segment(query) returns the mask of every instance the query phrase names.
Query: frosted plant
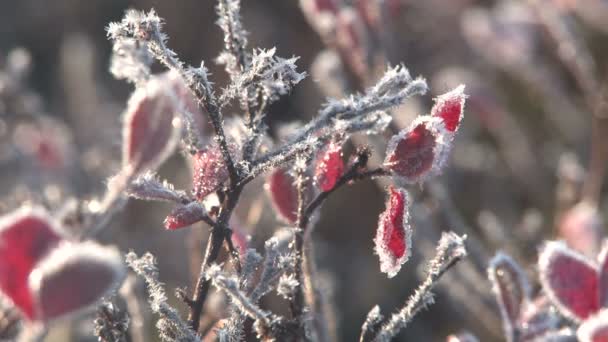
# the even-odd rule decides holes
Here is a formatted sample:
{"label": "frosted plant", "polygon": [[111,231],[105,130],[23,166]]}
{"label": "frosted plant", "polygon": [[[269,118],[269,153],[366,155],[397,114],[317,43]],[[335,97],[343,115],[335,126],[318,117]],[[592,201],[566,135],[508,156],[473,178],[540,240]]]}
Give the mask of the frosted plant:
{"label": "frosted plant", "polygon": [[[321,206],[335,191],[358,181],[381,177],[391,184],[386,211],[379,216],[374,252],[380,256],[380,271],[393,278],[415,249],[410,211],[414,201],[408,184],[421,184],[437,175],[446,164],[450,150],[463,119],[466,96],[462,85],[438,97],[429,114],[421,116],[399,132],[393,131],[387,147],[374,150],[355,141],[354,136],[371,136],[380,140],[392,124],[392,111],[413,97],[425,95],[429,88],[424,77],[412,77],[405,65],[383,67],[384,72],[357,92],[327,99],[313,119],[275,140],[270,133],[267,114],[271,105],[292,92],[307,75],[298,65],[298,57],[279,57],[277,48],[248,48],[247,33],[241,21],[239,0],[218,0],[217,5],[218,24],[224,36],[224,47],[216,61],[224,65],[230,81],[221,89],[214,83],[204,61],[197,66],[187,65],[169,46],[168,36],[163,32],[163,20],[154,12],[127,11],[121,21],[109,24],[106,32],[113,45],[110,73],[135,87],[122,116],[122,157],[118,171],[108,180],[105,192],[83,204],[88,210],[70,209],[73,217],[84,217],[75,236],[60,232],[49,214],[17,211],[0,222],[0,238],[10,243],[0,244],[0,252],[10,261],[0,268],[0,288],[29,321],[46,323],[96,304],[101,297],[109,295],[124,278],[124,269],[118,250],[85,240],[94,237],[129,198],[169,203],[172,207],[164,221],[165,230],[185,229],[200,221],[211,227],[194,287],[176,292],[188,311],[187,319],[177,308],[170,305],[153,255],[148,252],[139,258],[133,251],[126,254],[126,264],[145,282],[150,310],[157,316],[156,329],[162,341],[200,341],[203,335],[223,341],[238,341],[255,337],[262,340],[330,340],[327,298],[319,287],[311,233]],[[427,277],[401,310],[385,319],[376,305],[363,324],[361,340],[388,341],[411,322],[415,314],[433,302],[432,289],[447,270],[466,256],[464,237],[452,232],[443,234],[437,245],[437,254],[428,266]],[[361,16],[353,8],[341,9],[333,1],[307,9],[326,11],[328,21],[317,26],[327,34],[333,34],[343,53],[359,78],[364,76],[368,67],[370,40],[363,39],[368,26],[378,28],[378,18]],[[254,185],[253,180],[263,177],[277,217],[287,224],[265,241],[263,254],[254,249],[233,215],[245,187]],[[191,183],[188,189],[178,189],[155,175],[155,171],[179,148],[191,163]],[[128,328],[128,316],[121,316],[112,302],[102,305],[95,325],[99,339],[122,339]],[[275,293],[288,303],[289,312],[281,315],[266,308],[264,298]],[[211,288],[224,297],[228,308],[209,313]],[[22,240],[12,234],[16,226],[32,231]],[[88,280],[75,289],[65,286],[79,275]],[[226,119],[227,108],[235,108],[241,114]],[[127,310],[135,299],[132,291],[126,293]],[[349,156],[343,146],[354,142],[355,150]],[[385,161],[373,166],[372,157]],[[200,326],[208,318],[212,325]],[[17,288],[9,279],[18,279]]]}

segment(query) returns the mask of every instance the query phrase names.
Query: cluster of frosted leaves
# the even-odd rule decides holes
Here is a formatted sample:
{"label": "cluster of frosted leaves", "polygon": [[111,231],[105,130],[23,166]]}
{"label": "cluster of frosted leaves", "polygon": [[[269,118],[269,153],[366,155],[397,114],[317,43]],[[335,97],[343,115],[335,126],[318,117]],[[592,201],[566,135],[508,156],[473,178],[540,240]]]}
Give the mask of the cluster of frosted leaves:
{"label": "cluster of frosted leaves", "polygon": [[464,104],[465,99],[464,86],[460,85],[451,91],[436,98],[430,115],[421,116],[416,119],[406,128],[391,138],[388,145],[386,158],[384,164],[399,180],[409,184],[420,183],[440,172],[448,157],[454,137],[463,118]]}
{"label": "cluster of frosted leaves", "polygon": [[89,309],[103,297],[115,289],[122,280],[125,272],[119,252],[113,248],[101,246],[93,242],[70,242],[57,223],[47,212],[40,208],[24,207],[16,211],[0,218],[0,260],[0,290],[18,309],[26,320],[47,323],[74,313]]}
{"label": "cluster of frosted leaves", "polygon": [[412,228],[409,221],[409,214],[408,210],[411,204],[411,200],[406,190],[390,187],[385,211],[380,215],[377,232],[374,240],[376,253],[380,259],[380,268],[382,272],[387,273],[389,278],[394,277],[409,258],[411,254],[412,240]]}

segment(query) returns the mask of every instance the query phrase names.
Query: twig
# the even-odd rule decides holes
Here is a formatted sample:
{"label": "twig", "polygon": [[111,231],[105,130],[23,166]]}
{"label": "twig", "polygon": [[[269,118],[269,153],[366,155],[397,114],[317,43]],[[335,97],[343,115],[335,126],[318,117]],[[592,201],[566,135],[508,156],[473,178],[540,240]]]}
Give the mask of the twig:
{"label": "twig", "polygon": [[432,301],[432,296],[431,291],[445,272],[446,272],[463,258],[467,255],[464,246],[464,240],[466,236],[459,236],[451,232],[448,233],[443,233],[441,238],[437,247],[437,253],[435,257],[429,264],[429,271],[426,279],[409,299],[404,307],[396,313],[392,315],[388,321],[383,325],[373,340],[379,342],[388,342],[402,329],[406,327],[413,317],[428,304]]}

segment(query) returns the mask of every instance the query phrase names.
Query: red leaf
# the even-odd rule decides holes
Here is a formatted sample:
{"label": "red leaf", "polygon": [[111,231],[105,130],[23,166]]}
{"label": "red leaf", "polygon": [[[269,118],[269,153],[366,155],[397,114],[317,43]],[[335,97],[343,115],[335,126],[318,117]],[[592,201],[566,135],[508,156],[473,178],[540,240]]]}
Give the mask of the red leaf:
{"label": "red leaf", "polygon": [[608,310],[605,309],[601,311],[596,315],[588,319],[580,325],[577,331],[577,336],[580,342],[608,342]]}
{"label": "red leaf", "polygon": [[441,138],[445,131],[441,122],[436,119],[429,116],[421,116],[414,121],[410,126],[391,138],[388,144],[387,151],[387,155],[384,164],[390,170],[397,176],[401,178],[408,183],[416,183],[424,181],[430,175],[438,172],[444,162],[446,153],[445,152],[446,146]]}
{"label": "red leaf", "polygon": [[103,247],[93,242],[77,243],[63,243],[53,250],[32,272],[29,278],[29,288],[37,304],[37,320],[47,322],[75,312],[84,310],[89,308],[103,297],[118,286],[125,273],[120,253],[114,248]]}
{"label": "red leaf", "polygon": [[33,319],[35,314],[34,305],[27,285],[28,277],[36,264],[55,246],[62,240],[61,234],[48,214],[41,209],[23,208],[0,219],[0,268],[0,289],[29,320]]}
{"label": "red leaf", "polygon": [[410,200],[406,191],[402,189],[398,189],[390,187],[386,210],[380,215],[377,232],[374,240],[375,246],[375,252],[380,256],[380,267],[382,272],[387,273],[389,278],[394,277],[400,269],[402,264],[406,262],[411,254],[411,240],[412,230],[409,224],[409,219],[408,208],[410,204]]}
{"label": "red leaf", "polygon": [[456,132],[463,118],[464,106],[466,96],[464,93],[465,85],[460,85],[449,92],[439,96],[435,100],[435,104],[431,111],[431,115],[435,117],[440,117],[444,122],[446,130],[451,133]]}
{"label": "red leaf", "polygon": [[174,125],[174,114],[177,110],[175,94],[170,86],[162,76],[151,79],[148,83],[135,91],[129,100],[128,107],[125,115],[123,133],[123,165],[130,168],[130,172],[137,173],[146,169],[155,169],[165,160],[173,149],[177,141],[177,136],[180,132],[179,125]]}
{"label": "red leaf", "polygon": [[322,191],[330,191],[335,185],[338,180],[342,175],[344,170],[344,163],[342,157],[342,149],[340,144],[332,141],[319,155],[316,162],[315,177],[316,182]]}
{"label": "red leaf", "polygon": [[164,223],[165,228],[169,230],[174,230],[190,226],[191,225],[204,219],[204,208],[197,202],[193,202],[186,205],[181,205],[174,208],[169,215],[165,218]]}
{"label": "red leaf", "polygon": [[202,200],[208,195],[216,190],[227,180],[229,176],[221,151],[217,145],[213,145],[199,151],[193,156],[193,179],[194,193],[197,199]]}
{"label": "red leaf", "polygon": [[297,195],[297,190],[295,186],[293,177],[284,169],[275,169],[267,179],[265,186],[270,196],[271,201],[276,211],[280,218],[290,223],[295,223],[297,219],[298,200]]}
{"label": "red leaf", "polygon": [[553,303],[557,306],[561,313],[566,316],[578,321],[583,320],[599,310],[598,289],[598,272],[596,266],[579,254],[567,248],[563,243],[555,242],[549,242],[544,248],[539,258],[539,265],[540,279],[544,290]]}

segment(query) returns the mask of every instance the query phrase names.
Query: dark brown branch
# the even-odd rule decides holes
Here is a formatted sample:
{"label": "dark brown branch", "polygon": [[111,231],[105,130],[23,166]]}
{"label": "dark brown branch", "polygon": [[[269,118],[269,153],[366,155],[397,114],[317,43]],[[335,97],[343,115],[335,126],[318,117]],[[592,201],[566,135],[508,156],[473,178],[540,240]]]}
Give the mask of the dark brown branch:
{"label": "dark brown branch", "polygon": [[[329,196],[331,194],[342,186],[351,182],[379,176],[385,176],[390,173],[381,167],[371,170],[365,170],[369,157],[370,153],[368,149],[360,149],[354,162],[351,166],[340,178],[332,189],[320,193],[303,209],[303,213],[299,216],[298,225],[299,230],[295,233],[295,249],[299,259],[296,265],[295,274],[300,283],[304,284],[303,278],[311,276],[303,273],[303,253],[304,241],[310,219],[314,213]],[[304,294],[302,285],[300,285],[290,304],[292,316],[297,319],[303,314],[304,308]]]}

